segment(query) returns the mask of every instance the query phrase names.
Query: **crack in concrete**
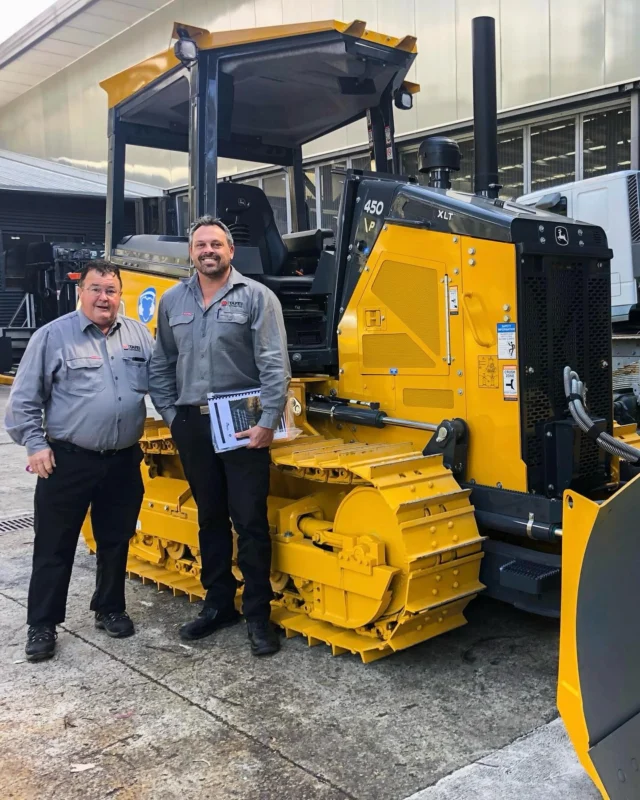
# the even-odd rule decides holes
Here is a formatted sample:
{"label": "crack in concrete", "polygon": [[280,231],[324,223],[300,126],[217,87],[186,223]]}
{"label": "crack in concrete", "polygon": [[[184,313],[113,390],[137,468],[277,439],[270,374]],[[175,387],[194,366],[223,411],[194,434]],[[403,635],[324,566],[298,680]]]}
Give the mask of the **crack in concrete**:
{"label": "crack in concrete", "polygon": [[[177,697],[192,707],[197,709],[228,729],[243,737],[259,747],[282,759],[290,765],[302,771],[317,781],[337,791],[347,800],[362,800],[335,784],[329,779],[315,772],[287,755],[279,749],[264,742],[239,726],[232,723],[176,690],[137,667],[102,648],[64,625],[59,625],[64,631],[139,675],[148,681]],[[0,591],[0,596],[26,609],[26,604],[15,599]],[[221,698],[215,698],[224,702]]]}

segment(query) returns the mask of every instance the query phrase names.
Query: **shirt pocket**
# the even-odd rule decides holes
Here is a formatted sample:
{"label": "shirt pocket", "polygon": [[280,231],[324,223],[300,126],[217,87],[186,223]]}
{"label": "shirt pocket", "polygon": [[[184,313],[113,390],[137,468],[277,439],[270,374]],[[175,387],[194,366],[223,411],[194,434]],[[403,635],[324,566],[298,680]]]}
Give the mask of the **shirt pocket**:
{"label": "shirt pocket", "polygon": [[249,316],[246,312],[221,309],[218,313],[216,320],[217,324],[217,344],[223,349],[227,349],[242,346],[246,338],[246,331],[248,331],[248,324]]}
{"label": "shirt pocket", "polygon": [[89,396],[93,394],[101,392],[105,389],[104,372],[104,363],[102,357],[78,357],[66,360],[67,374],[67,385],[66,387],[71,394],[79,396]]}
{"label": "shirt pocket", "polygon": [[146,394],[149,390],[149,371],[148,369],[149,363],[147,359],[134,360],[130,358],[123,359],[125,365],[125,369],[129,385],[132,391]]}
{"label": "shirt pocket", "polygon": [[190,314],[177,314],[169,317],[168,321],[172,331],[179,354],[185,352],[193,348],[193,329],[194,315]]}

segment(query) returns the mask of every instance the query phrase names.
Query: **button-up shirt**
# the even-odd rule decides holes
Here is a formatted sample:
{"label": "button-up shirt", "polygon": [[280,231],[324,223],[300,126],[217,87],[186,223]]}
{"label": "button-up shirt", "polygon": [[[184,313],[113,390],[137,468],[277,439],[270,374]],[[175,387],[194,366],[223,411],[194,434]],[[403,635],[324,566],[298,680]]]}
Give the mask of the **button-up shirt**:
{"label": "button-up shirt", "polygon": [[37,330],[31,338],[21,361],[11,391],[4,425],[14,442],[26,446],[29,455],[48,447],[48,439],[70,442],[76,446],[96,451],[126,448],[136,443],[142,434],[146,415],[145,395],[148,390],[148,367],[154,341],[145,325],[120,315],[106,335],[79,310],[58,318]]}
{"label": "button-up shirt", "polygon": [[150,395],[153,403],[169,426],[176,415],[176,406],[206,406],[208,393],[240,391],[259,388],[262,410],[259,426],[276,429],[284,409],[290,377],[290,369],[282,310],[278,299],[267,287],[242,275],[232,266],[228,280],[218,291],[206,309],[197,273],[187,281],[177,284],[164,294],[159,305],[156,343],[150,366]]}

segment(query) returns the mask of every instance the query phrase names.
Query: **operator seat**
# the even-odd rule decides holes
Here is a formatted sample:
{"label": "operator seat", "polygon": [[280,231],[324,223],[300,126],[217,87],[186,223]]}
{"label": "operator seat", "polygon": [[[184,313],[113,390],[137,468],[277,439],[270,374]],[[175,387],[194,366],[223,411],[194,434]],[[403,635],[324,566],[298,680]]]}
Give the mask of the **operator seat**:
{"label": "operator seat", "polygon": [[253,246],[259,248],[264,275],[280,275],[288,256],[288,251],[277,227],[271,206],[263,190],[258,187],[239,183],[224,182],[217,184],[217,198],[218,216],[229,228],[237,245]]}

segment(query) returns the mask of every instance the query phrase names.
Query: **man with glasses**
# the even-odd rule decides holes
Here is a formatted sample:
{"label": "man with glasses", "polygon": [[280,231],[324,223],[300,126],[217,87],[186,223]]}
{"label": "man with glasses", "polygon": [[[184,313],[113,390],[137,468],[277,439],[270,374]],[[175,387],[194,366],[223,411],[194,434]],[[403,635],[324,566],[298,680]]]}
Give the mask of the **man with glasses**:
{"label": "man with glasses", "polygon": [[95,612],[95,625],[115,639],[133,635],[134,625],[125,610],[124,585],[129,539],[134,535],[143,493],[140,465],[142,456],[138,443],[146,418],[145,395],[148,390],[148,366],[154,343],[145,325],[119,314],[122,286],[119,270],[105,261],[92,261],[83,268],[79,283],[80,308],[36,330],[23,356],[9,398],[5,427],[13,440],[27,449],[28,469],[38,476],[35,492],[35,533],[33,563],[28,600],[26,657],[30,661],[44,660],[55,654],[56,626],[64,621],[69,583],[79,534],[89,507],[97,550],[96,588],[89,608]]}

